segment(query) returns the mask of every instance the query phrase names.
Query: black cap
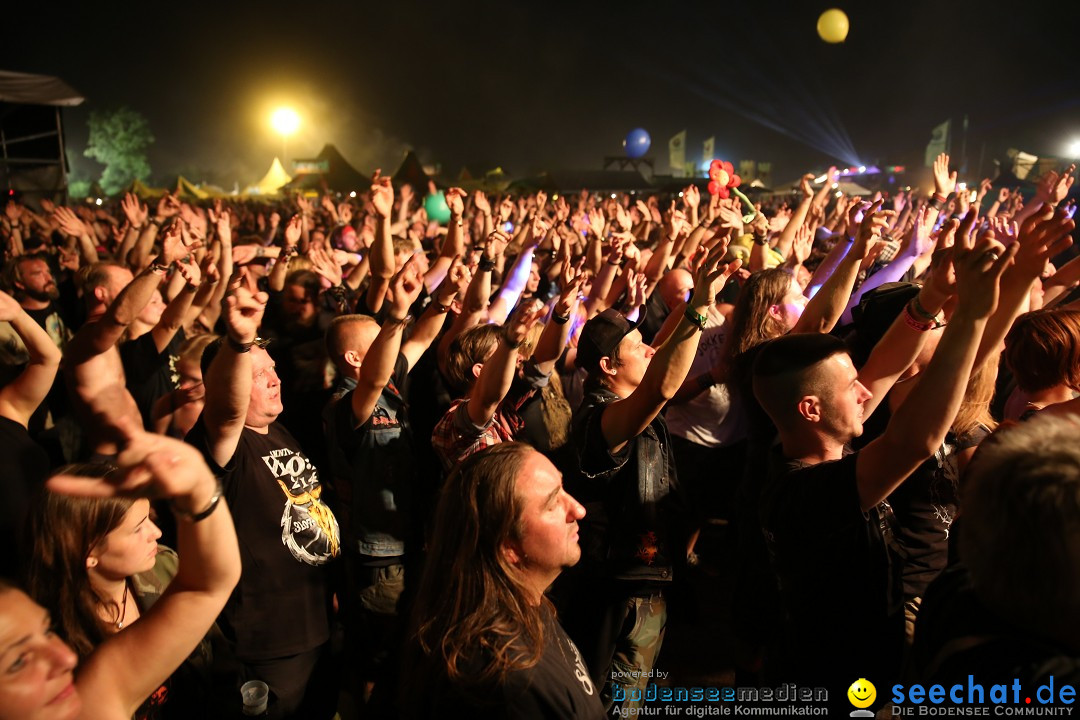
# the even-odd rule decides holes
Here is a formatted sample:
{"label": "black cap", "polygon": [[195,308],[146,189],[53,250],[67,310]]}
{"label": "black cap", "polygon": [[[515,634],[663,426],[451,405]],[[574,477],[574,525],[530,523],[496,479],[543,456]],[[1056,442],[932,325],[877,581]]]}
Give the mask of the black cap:
{"label": "black cap", "polygon": [[637,322],[632,323],[623,315],[613,308],[609,308],[598,314],[586,322],[581,331],[578,343],[576,365],[591,373],[598,369],[601,358],[609,357],[624,337],[641,325],[646,315],[646,306],[642,305]]}

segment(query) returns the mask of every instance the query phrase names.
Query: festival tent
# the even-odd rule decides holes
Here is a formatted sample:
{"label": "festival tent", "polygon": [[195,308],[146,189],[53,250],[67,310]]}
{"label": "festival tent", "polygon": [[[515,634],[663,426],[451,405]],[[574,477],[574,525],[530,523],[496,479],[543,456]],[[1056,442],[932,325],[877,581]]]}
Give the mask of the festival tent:
{"label": "festival tent", "polygon": [[289,183],[292,179],[287,173],[281,163],[279,158],[275,157],[269,169],[261,180],[245,189],[242,195],[274,195],[278,193],[281,188]]}
{"label": "festival tent", "polygon": [[66,176],[67,170],[61,107],[78,106],[85,99],[57,77],[6,71],[0,71],[0,186],[45,196],[63,192],[67,186]]}
{"label": "festival tent", "polygon": [[352,191],[361,191],[369,188],[371,183],[370,176],[359,172],[348,163],[333,144],[327,144],[315,158],[294,161],[295,178],[281,189],[282,191],[309,190],[317,191],[330,190],[341,193],[348,193]]}
{"label": "festival tent", "polygon": [[481,177],[473,177],[467,168],[463,168],[457,180],[457,186],[468,192],[478,190],[488,193],[501,193],[510,185],[511,180],[501,167],[497,167],[492,170],[488,171]]}
{"label": "festival tent", "polygon": [[414,151],[410,150],[405,153],[401,163],[392,177],[393,187],[398,188],[407,183],[412,186],[415,193],[419,195],[426,195],[430,178],[424,169]]}
{"label": "festival tent", "polygon": [[541,173],[537,176],[516,180],[508,185],[508,191],[519,191],[532,192],[540,189],[568,193],[586,189],[592,192],[650,191],[656,188],[637,171],[612,171],[572,170]]}

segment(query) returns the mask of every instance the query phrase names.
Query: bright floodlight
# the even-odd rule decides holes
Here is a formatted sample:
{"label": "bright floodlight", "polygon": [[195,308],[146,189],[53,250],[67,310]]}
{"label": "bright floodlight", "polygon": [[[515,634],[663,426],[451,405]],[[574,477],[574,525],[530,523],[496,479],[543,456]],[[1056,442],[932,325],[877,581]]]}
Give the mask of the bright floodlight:
{"label": "bright floodlight", "polygon": [[1068,150],[1068,154],[1070,158],[1080,158],[1080,139],[1073,141],[1069,146]]}
{"label": "bright floodlight", "polygon": [[298,128],[300,120],[296,112],[289,108],[282,107],[274,111],[271,117],[271,124],[276,132],[284,136],[292,135]]}

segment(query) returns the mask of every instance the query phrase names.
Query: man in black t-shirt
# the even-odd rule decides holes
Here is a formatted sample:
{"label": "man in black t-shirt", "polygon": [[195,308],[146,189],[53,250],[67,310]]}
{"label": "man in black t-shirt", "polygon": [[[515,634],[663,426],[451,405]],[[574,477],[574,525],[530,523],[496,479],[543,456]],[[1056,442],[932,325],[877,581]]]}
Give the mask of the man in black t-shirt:
{"label": "man in black t-shirt", "polygon": [[946,278],[950,267],[944,267],[893,324],[860,372],[856,371],[842,341],[820,334],[790,335],[765,343],[754,363],[753,394],[776,425],[780,442],[761,493],[761,522],[777,577],[787,624],[788,666],[777,671],[779,680],[834,685],[864,676],[879,687],[888,686],[897,676],[903,635],[899,564],[890,536],[891,510],[883,500],[939,446],[959,408],[983,331],[997,301],[998,279],[1016,250],[1006,250],[991,237],[982,237],[974,249],[959,241],[952,254],[960,300],[919,385],[895,412],[884,434],[856,453],[848,454],[846,445],[861,433],[864,419],[916,356],[934,323],[929,321],[948,299]]}
{"label": "man in black t-shirt", "polygon": [[579,561],[578,524],[586,510],[564,490],[560,473],[544,456],[521,442],[504,442],[465,457],[446,481],[436,514],[435,526],[414,612],[414,633],[407,648],[408,677],[400,684],[402,718],[603,719],[605,711],[578,650],[562,629],[544,593],[563,570]]}
{"label": "man in black t-shirt", "polygon": [[207,395],[203,412],[186,439],[202,451],[214,471],[222,475],[224,495],[231,505],[241,549],[242,575],[219,621],[242,667],[239,682],[257,679],[268,684],[272,693],[270,717],[332,718],[338,697],[328,672],[317,668],[330,637],[330,598],[325,567],[340,554],[340,536],[336,519],[323,500],[318,471],[288,431],[275,421],[282,411],[280,384],[271,359],[256,337],[268,296],[258,291],[253,278],[242,273],[231,279],[223,313],[227,336],[207,347],[202,360]]}

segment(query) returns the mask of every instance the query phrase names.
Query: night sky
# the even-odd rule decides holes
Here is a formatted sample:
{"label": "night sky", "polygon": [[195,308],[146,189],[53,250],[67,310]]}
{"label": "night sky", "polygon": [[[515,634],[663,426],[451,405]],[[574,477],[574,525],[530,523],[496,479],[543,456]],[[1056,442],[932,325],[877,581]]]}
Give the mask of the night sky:
{"label": "night sky", "polygon": [[[457,2],[174,4],[86,3],[61,11],[47,9],[48,2],[5,2],[0,69],[58,75],[88,99],[64,115],[76,177],[95,178],[101,167],[82,156],[90,110],[127,105],[148,117],[156,141],[149,155],[155,179],[180,173],[226,186],[255,182],[281,148],[281,140],[268,126],[269,112],[280,103],[295,107],[304,122],[289,144],[289,157],[310,157],[330,141],[361,171],[395,167],[408,147],[452,178],[466,165],[475,174],[499,165],[516,177],[547,169],[598,169],[604,155],[619,155],[626,131],[639,126],[649,130],[658,172],[667,171],[667,138],[686,128],[689,159],[699,158],[705,137],[716,135],[716,155],[725,159],[771,161],[777,181],[833,163],[918,164],[932,127],[948,118],[970,117],[967,151],[970,172],[987,174],[1009,146],[1040,155],[1063,155],[1069,142],[1080,137],[1080,11],[1075,3],[800,2],[796,3]],[[847,43],[828,46],[815,35],[816,16],[831,5],[845,9],[852,24]]]}

